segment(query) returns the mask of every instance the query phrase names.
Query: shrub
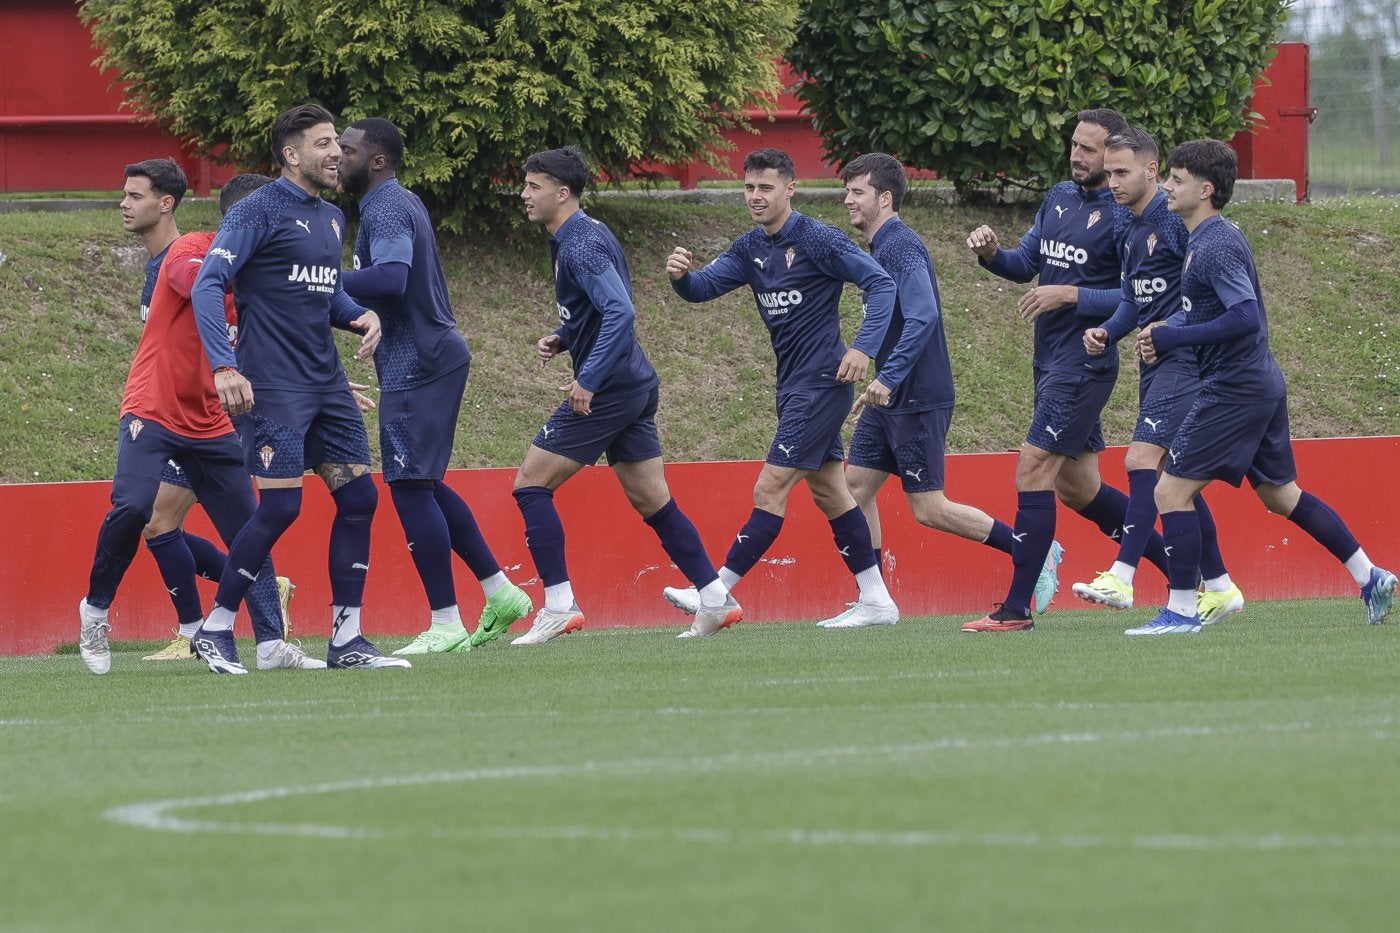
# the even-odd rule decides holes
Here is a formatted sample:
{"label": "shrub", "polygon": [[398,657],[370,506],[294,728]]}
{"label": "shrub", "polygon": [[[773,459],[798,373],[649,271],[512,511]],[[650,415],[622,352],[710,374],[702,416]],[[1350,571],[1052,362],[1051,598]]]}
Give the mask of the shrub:
{"label": "shrub", "polygon": [[1204,137],[1229,139],[1246,124],[1244,110],[1256,78],[1267,63],[1290,0],[1201,0],[1189,3],[1149,0],[1127,3],[1098,0],[937,0],[812,0],[802,7],[788,61],[807,77],[796,93],[815,116],[828,156],[843,162],[864,151],[888,151],[916,167],[934,170],[962,188],[997,174],[1047,185],[1064,177],[1068,127],[1080,109],[1109,106],[1154,134],[1164,151],[1180,140]]}
{"label": "shrub", "polygon": [[744,108],[770,103],[777,86],[773,60],[790,38],[796,0],[715,0],[677,12],[640,0],[512,0],[464,4],[427,0],[372,0],[357,4],[316,0],[145,0],[85,0],[80,10],[102,52],[99,61],[128,83],[127,103],[174,133],[204,148],[224,147],[222,159],[249,169],[269,163],[267,134],[277,113],[300,102],[319,102],[344,121],[379,115],[398,123],[410,148],[401,176],[436,208],[439,223],[450,229],[484,225],[501,202],[500,184],[515,180],[518,163],[532,151],[573,143],[587,151],[600,169],[615,178],[637,175],[645,161],[681,162],[708,148],[724,148],[719,131],[742,123]]}

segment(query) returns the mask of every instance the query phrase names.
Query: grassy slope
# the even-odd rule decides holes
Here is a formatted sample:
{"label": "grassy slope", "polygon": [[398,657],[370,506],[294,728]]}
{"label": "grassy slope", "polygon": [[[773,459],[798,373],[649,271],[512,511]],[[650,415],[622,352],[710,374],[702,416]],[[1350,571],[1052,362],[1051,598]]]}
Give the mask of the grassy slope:
{"label": "grassy slope", "polygon": [[[1261,604],[1198,637],[1127,639],[1117,633],[1142,616],[1097,610],[1054,611],[1030,635],[978,638],[957,634],[955,619],[908,619],[894,629],[854,633],[783,624],[741,627],[719,638],[681,644],[665,629],[589,632],[534,651],[497,643],[469,654],[415,659],[412,672],[267,672],[219,678],[188,664],[143,664],[134,650],[118,654],[110,677],[93,678],[73,655],[0,659],[1,928],[8,930],[667,930],[1252,931],[1393,929],[1400,812],[1395,806],[1398,630],[1362,624],[1357,599]],[[203,797],[205,804],[164,811],[187,831],[159,831],[114,823],[109,809],[138,802]]]}
{"label": "grassy slope", "polygon": [[[140,247],[120,229],[115,212],[0,214],[0,394],[0,481],[100,479],[110,475],[116,407],[139,326],[135,313],[142,263]],[[1268,301],[1275,349],[1290,379],[1295,433],[1299,436],[1400,433],[1400,353],[1395,349],[1392,299],[1400,289],[1400,199],[1357,199],[1306,205],[1240,205],[1229,210],[1255,244]],[[772,357],[750,297],[737,293],[706,306],[689,307],[672,294],[661,268],[672,245],[688,245],[705,262],[748,226],[742,208],[608,200],[589,209],[615,228],[629,254],[639,311],[638,332],[663,378],[662,433],[670,460],[762,457],[772,430]],[[443,252],[460,323],[477,356],[460,423],[455,466],[507,466],[516,463],[567,380],[565,360],[541,370],[530,345],[553,325],[554,307],[546,247],[540,231],[528,228],[491,241],[476,237],[443,241]],[[940,276],[961,403],[949,443],[955,452],[1015,448],[1022,438],[1029,395],[1028,330],[1013,317],[1018,287],[981,272],[962,245],[968,229],[989,221],[1011,241],[1029,224],[1030,207],[987,208],[919,206],[916,194],[903,216],[928,239]],[[1135,379],[1123,378],[1106,419],[1112,440],[1126,440],[1134,413]],[[215,223],[210,205],[190,203],[180,209],[184,230]],[[839,204],[824,201],[804,209],[840,225],[846,222]],[[850,334],[860,310],[856,294],[849,290],[844,307]],[[369,367],[351,365],[351,374],[372,381]]]}

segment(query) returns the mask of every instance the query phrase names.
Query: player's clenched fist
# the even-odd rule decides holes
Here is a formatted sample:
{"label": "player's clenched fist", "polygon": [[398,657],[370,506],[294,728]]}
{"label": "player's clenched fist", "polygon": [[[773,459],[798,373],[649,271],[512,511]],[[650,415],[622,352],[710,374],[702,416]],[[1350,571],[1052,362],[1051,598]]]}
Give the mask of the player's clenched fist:
{"label": "player's clenched fist", "polygon": [[980,259],[989,260],[994,257],[999,247],[999,240],[994,230],[985,224],[975,229],[967,238],[967,245]]}
{"label": "player's clenched fist", "polygon": [[556,356],[561,350],[561,337],[557,334],[551,333],[537,341],[536,347],[538,355],[542,365],[546,364]]}
{"label": "player's clenched fist", "polygon": [[690,271],[692,262],[692,255],[691,251],[682,247],[676,247],[668,258],[666,264],[666,270],[671,279],[678,280],[686,275]]}

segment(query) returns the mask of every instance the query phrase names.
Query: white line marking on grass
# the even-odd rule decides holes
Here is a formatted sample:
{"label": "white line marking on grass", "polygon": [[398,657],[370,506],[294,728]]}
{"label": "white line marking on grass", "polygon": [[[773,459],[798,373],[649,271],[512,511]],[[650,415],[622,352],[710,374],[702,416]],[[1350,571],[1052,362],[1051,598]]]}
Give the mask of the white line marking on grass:
{"label": "white line marking on grass", "polygon": [[[797,749],[679,759],[643,759],[459,770],[254,789],[214,795],[145,801],[109,808],[102,816],[111,822],[152,831],[340,839],[415,838],[425,834],[332,824],[246,822],[181,816],[181,811],[237,806],[290,798],[405,787],[577,776],[634,778],[643,776],[804,769],[831,759],[907,758],[942,751],[1024,748],[1184,738],[1217,738],[1249,733],[1312,732],[1314,724],[1304,721],[1230,727],[1185,727],[1115,732],[1050,733],[1015,737],[946,737],[919,743]],[[1400,849],[1400,834],[1365,835],[1268,833],[1095,835],[921,830],[825,829],[799,828],[750,831],[704,828],[656,828],[550,826],[479,828],[427,832],[427,836],[459,838],[519,838],[713,842],[752,842],[790,845],[920,847],[975,845],[994,847],[1105,848],[1193,850]],[[1370,727],[1390,716],[1355,720],[1352,725]]]}
{"label": "white line marking on grass", "polygon": [[913,680],[1003,676],[1009,676],[1014,672],[1010,669],[993,669],[981,671],[927,671],[835,676],[830,677],[820,676],[793,678],[772,678],[753,681],[753,686],[781,686],[809,684],[859,683],[899,680]]}
{"label": "white line marking on grass", "polygon": [[41,726],[54,726],[66,724],[63,720],[24,719],[15,719],[13,720],[0,720],[0,727]]}

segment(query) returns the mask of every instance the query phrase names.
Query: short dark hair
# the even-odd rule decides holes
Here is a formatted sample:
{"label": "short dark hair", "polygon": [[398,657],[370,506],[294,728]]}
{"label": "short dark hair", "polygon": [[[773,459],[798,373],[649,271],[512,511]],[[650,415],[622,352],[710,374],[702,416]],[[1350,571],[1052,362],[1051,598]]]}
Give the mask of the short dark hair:
{"label": "short dark hair", "polygon": [[176,208],[182,199],[188,185],[185,173],[172,158],[153,158],[125,165],[125,178],[146,177],[150,182],[152,189],[159,195],[168,195],[174,198]]}
{"label": "short dark hair", "polygon": [[230,179],[220,188],[219,207],[221,213],[225,213],[236,203],[259,188],[274,181],[271,177],[259,174],[239,174]]}
{"label": "short dark hair", "polygon": [[352,122],[347,129],[358,129],[362,131],[366,143],[378,153],[384,155],[391,169],[397,171],[402,163],[405,148],[403,136],[394,123],[382,117],[369,117]]}
{"label": "short dark hair", "polygon": [[790,180],[795,177],[795,167],[792,159],[789,154],[780,149],[768,147],[758,149],[751,152],[745,157],[743,164],[743,172],[758,171],[770,169],[778,170],[779,175]]}
{"label": "short dark hair", "polygon": [[1105,146],[1106,152],[1130,148],[1139,159],[1149,161],[1159,161],[1160,153],[1156,142],[1152,136],[1140,128],[1130,126],[1127,130],[1110,136]]}
{"label": "short dark hair", "polygon": [[322,123],[330,123],[334,126],[335,118],[327,109],[315,104],[301,104],[280,114],[275,121],[270,135],[272,152],[279,166],[286,167],[287,163],[282,151],[292,137],[302,135],[308,129]]}
{"label": "short dark hair", "polygon": [[1232,198],[1234,184],[1237,177],[1237,157],[1233,149],[1224,142],[1211,139],[1183,142],[1170,152],[1167,162],[1168,168],[1182,168],[1196,178],[1211,183],[1214,189],[1210,199],[1215,210],[1221,210]]}
{"label": "short dark hair", "polygon": [[907,189],[907,176],[904,166],[895,158],[889,154],[878,152],[871,152],[859,156],[844,166],[842,172],[842,181],[848,184],[853,179],[868,175],[870,182],[876,193],[890,192],[892,196],[892,210],[897,212],[900,208]]}
{"label": "short dark hair", "polygon": [[576,197],[580,197],[589,180],[589,169],[583,153],[577,146],[571,146],[543,151],[531,155],[524,164],[524,172],[546,175],[559,185],[567,188]]}
{"label": "short dark hair", "polygon": [[1117,111],[1109,108],[1094,108],[1080,111],[1077,115],[1078,123],[1087,123],[1099,126],[1105,129],[1110,137],[1121,134],[1130,129],[1130,125],[1124,117]]}

